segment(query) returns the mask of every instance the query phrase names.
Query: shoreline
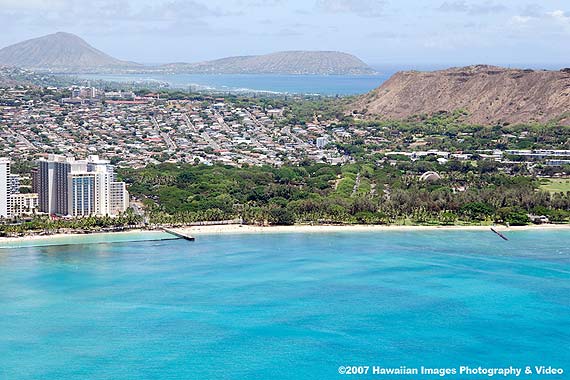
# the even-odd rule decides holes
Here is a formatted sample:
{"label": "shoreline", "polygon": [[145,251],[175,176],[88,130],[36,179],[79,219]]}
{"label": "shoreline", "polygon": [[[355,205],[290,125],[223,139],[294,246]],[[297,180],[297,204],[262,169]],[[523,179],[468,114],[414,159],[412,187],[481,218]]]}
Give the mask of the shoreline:
{"label": "shoreline", "polygon": [[[170,228],[171,230],[194,236],[255,234],[280,233],[302,233],[375,232],[414,232],[421,231],[425,232],[434,231],[489,231],[492,227],[501,232],[522,231],[570,230],[570,224],[553,224],[518,226],[507,227],[502,225],[476,226],[414,226],[392,225],[302,225],[280,226],[258,226],[233,224],[231,225],[211,225]],[[34,235],[18,237],[0,237],[0,244],[41,241],[52,242],[58,239],[67,239],[75,237],[84,238],[91,238],[115,236],[120,237],[129,237],[129,235],[139,235],[147,233],[167,233],[159,229],[139,229],[124,231],[119,231],[84,233],[59,233],[51,235]]]}
{"label": "shoreline", "polygon": [[75,237],[82,238],[86,238],[93,237],[91,238],[114,236],[118,236],[127,237],[131,235],[150,233],[158,231],[140,229],[134,229],[130,230],[84,233],[58,233],[47,235],[32,235],[17,237],[0,237],[0,249],[2,244],[13,243],[21,243],[34,242],[36,241],[49,243],[59,239],[67,239]]}
{"label": "shoreline", "polygon": [[393,231],[404,232],[427,231],[489,231],[491,227],[502,232],[514,231],[543,230],[555,230],[566,229],[570,230],[570,224],[549,224],[545,225],[512,226],[508,227],[500,225],[492,226],[413,226],[391,225],[303,225],[281,226],[271,226],[265,227],[261,226],[239,225],[223,225],[197,226],[173,228],[173,230],[196,236],[205,235],[248,234],[281,233],[324,233],[347,232],[384,232]]}

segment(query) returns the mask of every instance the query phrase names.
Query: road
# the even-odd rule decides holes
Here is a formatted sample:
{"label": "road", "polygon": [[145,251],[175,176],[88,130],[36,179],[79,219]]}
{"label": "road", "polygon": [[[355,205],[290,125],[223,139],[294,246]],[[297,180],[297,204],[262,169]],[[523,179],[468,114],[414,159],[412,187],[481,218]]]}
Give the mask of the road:
{"label": "road", "polygon": [[155,131],[163,138],[169,149],[173,151],[177,149],[177,146],[173,141],[168,133],[162,132],[161,131],[157,121],[154,117],[150,117],[155,127]]}

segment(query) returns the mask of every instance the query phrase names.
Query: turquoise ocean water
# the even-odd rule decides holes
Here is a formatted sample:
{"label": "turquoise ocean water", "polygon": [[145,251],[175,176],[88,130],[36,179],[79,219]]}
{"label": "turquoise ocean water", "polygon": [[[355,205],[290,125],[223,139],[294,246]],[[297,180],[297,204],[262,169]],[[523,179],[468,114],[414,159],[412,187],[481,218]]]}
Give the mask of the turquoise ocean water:
{"label": "turquoise ocean water", "polygon": [[366,93],[381,85],[393,72],[382,72],[377,75],[279,75],[229,74],[219,75],[197,74],[87,74],[77,75],[82,79],[121,82],[160,82],[167,83],[173,88],[196,91],[215,91],[239,93],[249,93],[253,92],[287,94],[314,94],[331,96],[338,95],[353,95]]}
{"label": "turquoise ocean water", "polygon": [[[567,379],[570,368],[570,231],[511,232],[507,243],[489,232],[452,231],[394,232],[371,233],[286,234],[201,236],[193,243],[181,240],[110,242],[116,237],[72,238],[78,244],[13,247],[0,249],[0,380],[129,379],[435,379],[439,376],[417,377],[338,375],[338,366],[354,365],[456,367],[462,365],[493,367],[546,365],[566,368],[565,376],[531,377],[535,379]],[[487,379],[483,376],[451,376],[455,379]],[[167,236],[155,234],[136,236],[137,240]]]}
{"label": "turquoise ocean water", "polygon": [[[163,74],[157,73],[135,74],[83,74],[77,75],[78,78],[90,80],[101,80],[127,83],[138,82],[153,82],[168,83],[170,87],[184,90],[229,92],[236,93],[262,93],[323,95],[330,96],[358,95],[366,93],[380,86],[394,74],[399,71],[408,70],[431,71],[444,69],[456,65],[448,64],[384,64],[382,65],[374,65],[377,75],[286,75],[264,74]],[[507,64],[502,65],[509,67],[558,70],[565,65]]]}

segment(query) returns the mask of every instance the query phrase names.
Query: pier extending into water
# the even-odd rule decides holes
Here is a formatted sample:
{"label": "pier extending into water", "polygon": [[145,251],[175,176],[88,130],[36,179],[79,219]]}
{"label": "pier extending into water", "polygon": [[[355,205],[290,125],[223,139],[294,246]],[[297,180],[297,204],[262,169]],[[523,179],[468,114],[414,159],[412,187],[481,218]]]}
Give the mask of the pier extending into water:
{"label": "pier extending into water", "polygon": [[505,235],[498,231],[493,228],[490,228],[491,231],[500,237],[504,240],[508,241],[509,240]]}
{"label": "pier extending into water", "polygon": [[195,239],[194,237],[188,234],[185,234],[171,229],[163,228],[162,229],[163,231],[170,234],[183,239],[190,241],[194,241]]}

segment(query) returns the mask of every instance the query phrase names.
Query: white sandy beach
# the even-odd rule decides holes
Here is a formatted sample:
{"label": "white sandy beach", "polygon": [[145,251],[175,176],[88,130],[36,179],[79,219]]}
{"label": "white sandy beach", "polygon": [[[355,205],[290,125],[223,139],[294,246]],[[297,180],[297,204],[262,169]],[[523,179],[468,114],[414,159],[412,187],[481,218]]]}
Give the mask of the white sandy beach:
{"label": "white sandy beach", "polygon": [[[455,230],[488,231],[492,226],[429,226],[367,225],[312,225],[273,226],[267,227],[243,225],[215,225],[211,226],[196,226],[173,229],[177,231],[193,236],[207,235],[238,234],[280,233],[323,233],[346,232],[374,232],[397,231],[422,231]],[[544,230],[561,229],[570,229],[570,224],[563,225],[540,225],[518,226],[509,227],[503,226],[493,226],[498,231]]]}
{"label": "white sandy beach", "polygon": [[[267,227],[244,225],[210,225],[206,226],[196,226],[171,229],[175,231],[196,237],[205,235],[248,234],[281,233],[325,233],[348,232],[375,232],[398,231],[447,231],[451,230],[482,231],[488,231],[492,226],[429,226],[369,225],[308,225],[274,226]],[[66,240],[70,238],[95,238],[113,235],[121,238],[121,240],[126,240],[130,237],[136,238],[145,233],[160,232],[159,230],[147,231],[138,229],[128,231],[85,234],[76,234],[66,233],[50,235],[38,235],[12,238],[0,237],[0,244],[6,243],[43,241],[53,243],[58,240]],[[508,228],[504,226],[493,226],[498,231],[554,230],[563,229],[570,230],[570,224],[556,225],[543,225],[513,226]]]}
{"label": "white sandy beach", "polygon": [[150,232],[145,230],[137,229],[127,231],[94,233],[84,234],[65,233],[61,233],[50,235],[34,235],[19,237],[0,237],[0,244],[5,243],[21,242],[25,242],[42,241],[51,242],[55,240],[62,240],[75,237],[81,238],[84,237],[102,237],[112,235],[123,236],[125,237],[139,235],[145,232]]}

